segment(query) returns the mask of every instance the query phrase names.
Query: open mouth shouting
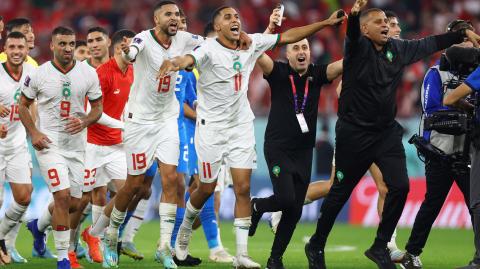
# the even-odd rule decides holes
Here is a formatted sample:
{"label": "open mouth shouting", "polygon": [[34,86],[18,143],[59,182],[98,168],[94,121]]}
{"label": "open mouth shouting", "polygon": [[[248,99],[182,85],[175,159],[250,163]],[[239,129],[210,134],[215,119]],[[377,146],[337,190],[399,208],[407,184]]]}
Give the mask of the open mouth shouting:
{"label": "open mouth shouting", "polygon": [[237,24],[233,25],[232,25],[230,29],[230,31],[234,34],[232,35],[239,36],[240,34],[240,26]]}

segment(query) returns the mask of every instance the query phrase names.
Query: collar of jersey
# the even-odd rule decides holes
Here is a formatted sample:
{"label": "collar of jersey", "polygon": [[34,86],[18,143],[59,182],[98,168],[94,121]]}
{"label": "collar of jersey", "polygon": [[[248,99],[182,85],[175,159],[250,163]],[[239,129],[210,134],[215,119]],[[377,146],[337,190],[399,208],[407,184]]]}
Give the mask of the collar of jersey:
{"label": "collar of jersey", "polygon": [[164,45],[158,38],[155,33],[155,30],[153,29],[151,29],[150,32],[155,41],[161,46],[165,49],[168,50],[171,44],[171,41],[169,45],[168,43],[168,46]]}
{"label": "collar of jersey", "polygon": [[22,76],[23,70],[22,68],[22,72],[18,78],[18,79],[14,77],[14,76],[8,68],[7,66],[7,62],[3,62],[5,63],[2,63],[2,65],[4,68],[6,72],[14,81],[19,82]]}
{"label": "collar of jersey", "polygon": [[76,60],[73,60],[73,65],[69,68],[67,70],[63,70],[61,67],[57,66],[54,62],[54,60],[51,60],[51,63],[55,69],[56,69],[60,72],[65,75],[66,74],[70,72],[75,66],[76,64]]}

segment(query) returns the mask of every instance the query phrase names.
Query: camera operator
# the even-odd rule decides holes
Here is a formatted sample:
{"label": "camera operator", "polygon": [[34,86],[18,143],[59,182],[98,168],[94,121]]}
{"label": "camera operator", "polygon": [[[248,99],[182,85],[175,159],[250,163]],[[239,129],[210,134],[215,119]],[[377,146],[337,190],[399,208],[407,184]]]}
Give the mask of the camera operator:
{"label": "camera operator", "polygon": [[[432,226],[440,211],[454,181],[462,192],[468,208],[469,188],[469,176],[468,172],[463,173],[439,160],[425,155],[426,194],[425,198],[415,219],[412,231],[406,246],[406,252],[401,264],[407,269],[419,269],[423,267],[419,257],[425,245]],[[458,79],[460,75],[458,71],[451,67],[447,68],[448,72],[443,70],[439,61],[428,70],[423,82],[421,90],[423,114],[422,121],[433,113],[442,110],[452,110],[442,105],[442,100],[444,92],[444,88],[451,91],[448,87],[454,81]],[[423,130],[423,138],[434,146],[442,150],[447,154],[462,152],[464,147],[465,135],[453,135],[440,133],[434,130],[431,131]],[[448,25],[447,32],[458,31],[464,29],[474,30],[470,22],[459,20],[455,20]],[[473,43],[466,41],[462,43],[454,46],[463,47],[473,47]],[[463,171],[469,171],[466,163],[465,163]]]}
{"label": "camera operator", "polygon": [[[480,146],[478,134],[480,130],[479,109],[478,102],[478,98],[480,91],[480,67],[477,67],[475,71],[471,73],[463,83],[444,97],[443,104],[449,106],[465,107],[464,102],[462,105],[462,99],[467,96],[475,92],[476,98],[476,105],[474,111],[474,122],[472,139],[473,149],[472,153],[470,177],[470,208],[473,215],[473,224],[475,236],[474,241],[476,250],[474,258],[467,266],[459,268],[457,269],[480,269],[480,183],[479,179],[480,175]],[[480,54],[477,50],[476,56],[471,54],[471,57],[476,57],[477,61],[480,60]]]}

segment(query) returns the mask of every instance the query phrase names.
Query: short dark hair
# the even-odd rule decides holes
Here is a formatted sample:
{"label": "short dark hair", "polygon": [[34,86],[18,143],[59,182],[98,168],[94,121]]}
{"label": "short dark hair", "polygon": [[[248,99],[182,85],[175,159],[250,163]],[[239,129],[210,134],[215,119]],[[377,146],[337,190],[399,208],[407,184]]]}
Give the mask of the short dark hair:
{"label": "short dark hair", "polygon": [[222,6],[218,8],[214,11],[212,15],[211,22],[214,23],[216,18],[219,16],[220,16],[220,12],[224,10],[224,9],[231,8],[230,6]]}
{"label": "short dark hair", "polygon": [[154,11],[154,14],[157,10],[161,8],[165,5],[167,5],[171,4],[176,5],[178,6],[176,2],[168,0],[163,0],[165,1],[161,1],[157,3],[154,7],[153,13]]}
{"label": "short dark hair", "polygon": [[377,12],[385,12],[381,9],[377,8],[372,8],[368,9],[364,11],[362,11],[360,16],[360,20],[363,20],[372,13]]}
{"label": "short dark hair", "polygon": [[185,12],[184,11],[182,8],[179,8],[180,17],[186,18]]}
{"label": "short dark hair", "polygon": [[388,19],[395,18],[399,19],[397,18],[399,18],[397,14],[394,12],[389,10],[384,12],[386,13],[385,14]]}
{"label": "short dark hair", "polygon": [[4,20],[3,19],[3,16],[0,15],[0,21]]}
{"label": "short dark hair", "polygon": [[205,27],[203,33],[204,37],[207,37],[210,33],[215,32],[215,30],[212,22],[208,22]]}
{"label": "short dark hair", "polygon": [[135,32],[132,31],[127,29],[121,29],[113,34],[112,39],[112,45],[114,46],[119,43],[121,43],[124,37],[131,38],[132,38],[135,36]]}
{"label": "short dark hair", "polygon": [[89,28],[87,32],[87,34],[89,34],[95,32],[99,32],[107,36],[108,38],[109,34],[108,32],[105,28],[98,26],[94,26],[96,27]]}
{"label": "short dark hair", "polygon": [[76,40],[75,49],[79,48],[77,47],[87,46],[87,45],[86,41],[82,40]]}
{"label": "short dark hair", "polygon": [[23,33],[15,31],[14,32],[10,32],[7,36],[6,39],[12,38],[15,39],[24,39],[26,42],[27,40],[26,36]]}
{"label": "short dark hair", "polygon": [[447,32],[453,32],[465,29],[474,30],[472,23],[469,21],[458,19],[456,19],[448,24],[447,27]]}
{"label": "short dark hair", "polygon": [[6,23],[5,28],[7,32],[7,34],[13,31],[14,28],[20,27],[24,25],[31,25],[31,23],[29,19],[25,18],[14,18]]}
{"label": "short dark hair", "polygon": [[60,27],[56,27],[52,32],[52,37],[58,35],[75,35],[75,33],[71,28],[62,26],[58,26]]}

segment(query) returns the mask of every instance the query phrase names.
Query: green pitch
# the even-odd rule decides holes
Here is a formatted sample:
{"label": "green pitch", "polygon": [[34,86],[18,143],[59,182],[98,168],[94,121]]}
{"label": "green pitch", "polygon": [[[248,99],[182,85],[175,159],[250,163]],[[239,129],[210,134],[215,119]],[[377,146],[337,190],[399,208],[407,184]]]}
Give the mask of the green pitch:
{"label": "green pitch", "polygon": [[[328,268],[357,269],[377,268],[362,254],[372,242],[375,235],[375,229],[369,228],[363,228],[344,225],[335,225],[327,245],[326,256]],[[446,268],[450,269],[465,264],[472,258],[473,250],[473,231],[467,230],[433,229],[424,252],[421,257],[425,268],[441,269]],[[163,268],[152,259],[159,233],[159,222],[151,222],[143,225],[136,239],[137,248],[145,254],[146,258],[136,262],[125,256],[121,256],[121,263],[120,268],[136,269]],[[284,258],[285,268],[308,268],[303,248],[305,237],[311,235],[315,228],[315,224],[300,224],[297,228]],[[255,237],[251,238],[249,242],[249,249],[250,255],[264,266],[269,256],[269,252],[273,239],[273,235],[266,224],[261,223]],[[23,227],[17,241],[17,249],[30,261],[24,265],[13,264],[8,268],[26,268],[45,269],[56,268],[55,260],[46,260],[31,258],[32,237]],[[231,268],[231,265],[222,265],[208,262],[208,249],[201,229],[195,232],[191,247],[191,254],[202,258],[203,262],[199,268]],[[221,223],[222,239],[225,246],[229,249],[230,253],[234,253],[235,238],[232,229],[231,223]],[[410,229],[399,229],[397,241],[399,247],[403,248],[410,233]],[[83,259],[79,262],[86,268],[102,268],[100,264],[90,264]],[[50,236],[49,243],[50,247],[53,251],[53,240]]]}

